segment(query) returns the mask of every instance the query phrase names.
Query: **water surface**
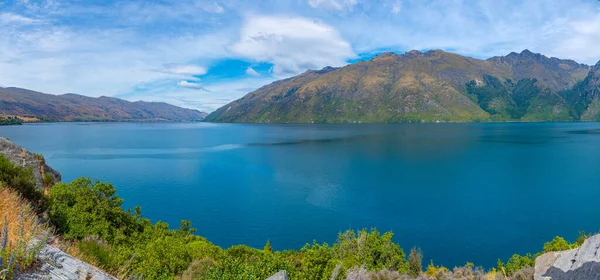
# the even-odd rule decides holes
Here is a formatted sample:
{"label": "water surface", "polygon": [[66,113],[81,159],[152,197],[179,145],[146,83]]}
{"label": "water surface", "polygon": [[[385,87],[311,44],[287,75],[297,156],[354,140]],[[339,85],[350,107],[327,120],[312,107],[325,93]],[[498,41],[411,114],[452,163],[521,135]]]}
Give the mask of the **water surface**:
{"label": "water surface", "polygon": [[261,248],[268,239],[275,249],[298,249],[307,242],[334,242],[338,231],[368,227],[394,231],[396,240],[406,251],[415,245],[422,248],[426,260],[449,266],[461,265],[468,261],[488,267],[494,266],[498,258],[507,259],[512,253],[539,252],[543,243],[558,235],[574,238],[578,230],[593,231],[600,229],[600,212],[597,207],[600,196],[600,124],[593,123],[333,125],[244,125],[199,123],[181,124],[91,123],[58,123],[0,127],[0,134],[37,153],[43,153],[51,166],[60,171],[66,181],[84,176],[112,182],[129,207],[141,205],[143,214],[154,221],[163,220],[177,228],[181,219],[191,219],[199,234],[224,247],[242,243]]}

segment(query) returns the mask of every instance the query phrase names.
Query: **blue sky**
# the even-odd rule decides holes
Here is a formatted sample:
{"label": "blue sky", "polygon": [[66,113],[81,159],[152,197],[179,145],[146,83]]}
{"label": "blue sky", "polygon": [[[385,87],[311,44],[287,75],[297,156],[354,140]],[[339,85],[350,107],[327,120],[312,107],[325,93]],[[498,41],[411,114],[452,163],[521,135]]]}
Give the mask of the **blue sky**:
{"label": "blue sky", "polygon": [[252,1],[232,0],[155,0],[151,1],[47,0],[0,0],[0,86],[17,86],[53,94],[76,93],[91,96],[113,96],[130,100],[160,101],[209,112],[263,85],[313,69],[329,66],[341,66],[386,51],[403,52],[411,50],[441,49],[479,58],[484,58],[527,49],[550,56],[573,59],[581,63],[594,64],[600,59],[600,0],[478,0],[449,0],[445,1],[411,0],[370,1],[366,0],[256,0]]}

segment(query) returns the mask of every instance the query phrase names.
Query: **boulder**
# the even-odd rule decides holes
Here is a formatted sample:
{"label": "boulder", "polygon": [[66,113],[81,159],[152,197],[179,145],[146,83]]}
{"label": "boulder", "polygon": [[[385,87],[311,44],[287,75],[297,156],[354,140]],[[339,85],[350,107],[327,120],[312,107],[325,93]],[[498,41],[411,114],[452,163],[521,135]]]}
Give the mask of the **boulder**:
{"label": "boulder", "polygon": [[29,272],[23,273],[16,276],[15,280],[51,279],[49,280],[75,280],[79,279],[84,280],[115,280],[118,279],[108,274],[93,266],[71,256],[56,248],[49,245],[45,245],[38,257],[41,264],[38,268]]}
{"label": "boulder", "polygon": [[600,279],[600,233],[588,238],[584,242],[579,248],[556,252],[548,252],[536,258],[534,280],[551,280],[574,279]]}
{"label": "boulder", "polygon": [[42,155],[38,155],[27,150],[13,143],[7,139],[0,137],[0,154],[9,159],[14,164],[31,169],[35,178],[36,186],[41,190],[45,188],[44,179],[45,174],[50,174],[52,177],[54,182],[61,182],[61,174],[45,164],[45,160]]}
{"label": "boulder", "polygon": [[288,276],[286,271],[285,270],[281,270],[272,276],[266,279],[267,280],[288,280]]}

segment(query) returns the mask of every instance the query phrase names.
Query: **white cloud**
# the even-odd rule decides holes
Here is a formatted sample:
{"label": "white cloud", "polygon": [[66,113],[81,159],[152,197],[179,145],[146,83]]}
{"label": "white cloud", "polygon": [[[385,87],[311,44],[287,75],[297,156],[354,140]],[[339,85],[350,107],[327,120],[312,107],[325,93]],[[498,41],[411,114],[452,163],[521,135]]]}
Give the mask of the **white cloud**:
{"label": "white cloud", "polygon": [[177,83],[178,86],[188,88],[202,90],[206,90],[202,85],[197,83],[189,82],[185,80],[182,80]]}
{"label": "white cloud", "polygon": [[394,14],[398,14],[401,10],[402,6],[402,2],[399,0],[397,0],[394,4],[392,8],[392,13]]}
{"label": "white cloud", "polygon": [[576,57],[580,60],[593,64],[600,60],[600,15],[598,15],[594,18],[590,18],[585,20],[576,20],[569,22],[570,31],[565,40],[561,41],[553,52],[558,56],[567,57]]}
{"label": "white cloud", "polygon": [[23,25],[32,24],[38,22],[38,20],[12,13],[0,13],[0,24],[7,24],[5,25],[14,24],[18,24]]}
{"label": "white cloud", "polygon": [[268,62],[274,64],[273,70],[276,75],[285,75],[297,73],[310,69],[321,68],[327,66],[337,66],[344,65],[348,59],[356,56],[349,43],[340,36],[336,29],[324,24],[304,18],[289,17],[255,16],[247,19],[241,29],[241,37],[238,42],[230,46],[230,50],[241,57],[260,62]]}
{"label": "white cloud", "polygon": [[234,80],[220,81],[210,84],[203,85],[204,90],[199,90],[195,88],[184,87],[173,85],[169,79],[157,80],[141,84],[137,87],[138,91],[133,95],[122,95],[118,97],[130,100],[141,100],[161,102],[165,102],[181,107],[198,109],[205,112],[211,112],[266,84],[273,82],[276,79],[272,77],[246,77]]}
{"label": "white cloud", "polygon": [[597,36],[600,29],[596,28],[596,19],[600,14],[600,2],[579,0],[503,1],[486,0],[474,1],[401,1],[400,9],[402,17],[390,15],[396,1],[387,1],[387,15],[379,15],[371,10],[361,11],[361,14],[329,19],[328,24],[338,27],[344,38],[351,42],[354,50],[360,53],[381,49],[404,51],[415,49],[442,49],[466,55],[482,58],[499,55],[505,55],[513,51],[528,49],[550,56],[573,59],[579,62],[591,64],[600,59]]}
{"label": "white cloud", "polygon": [[212,2],[214,3],[204,5],[203,4],[202,9],[207,12],[214,13],[222,13],[224,12],[224,8],[218,3],[216,2]]}
{"label": "white cloud", "polygon": [[352,10],[355,5],[357,4],[357,0],[308,0],[308,4],[313,8],[325,8],[337,10],[342,10],[347,9]]}
{"label": "white cloud", "polygon": [[225,45],[229,42],[227,34],[186,35],[174,38],[167,36],[157,36],[149,40],[142,35],[129,30],[112,29],[108,30],[74,30],[63,27],[42,26],[23,32],[9,31],[6,36],[0,36],[0,84],[21,87],[48,93],[59,94],[71,92],[92,96],[113,96],[131,91],[138,84],[168,78],[174,84],[180,79],[193,80],[192,75],[201,75],[207,73],[204,67],[182,62],[193,61],[199,58],[208,59],[226,56]]}
{"label": "white cloud", "polygon": [[191,75],[189,76],[203,75],[207,73],[207,69],[203,67],[195,65],[173,64],[168,64],[164,66],[164,70],[166,73],[170,73],[180,75]]}
{"label": "white cloud", "polygon": [[245,72],[248,75],[257,77],[260,76],[260,73],[259,73],[251,67],[248,67]]}

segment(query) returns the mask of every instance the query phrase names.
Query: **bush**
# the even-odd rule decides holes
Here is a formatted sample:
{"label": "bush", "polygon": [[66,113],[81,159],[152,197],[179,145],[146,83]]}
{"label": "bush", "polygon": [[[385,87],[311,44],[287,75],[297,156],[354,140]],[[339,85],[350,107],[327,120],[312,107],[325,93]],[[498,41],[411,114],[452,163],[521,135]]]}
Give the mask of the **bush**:
{"label": "bush", "polygon": [[420,249],[415,249],[417,248],[413,247],[410,252],[408,259],[409,267],[409,273],[413,276],[418,276],[422,271],[422,253]]}
{"label": "bush", "polygon": [[[33,174],[31,169],[18,166],[9,161],[6,157],[0,155],[0,186],[5,186],[16,191],[17,192],[31,203],[32,203],[34,208],[41,208],[44,204],[44,199],[42,191],[37,189]],[[43,210],[42,208],[37,210]]]}
{"label": "bush", "polygon": [[544,243],[543,248],[543,253],[554,251],[560,251],[567,250],[577,247],[575,246],[577,245],[568,243],[564,238],[557,236],[553,239],[554,240]]}

